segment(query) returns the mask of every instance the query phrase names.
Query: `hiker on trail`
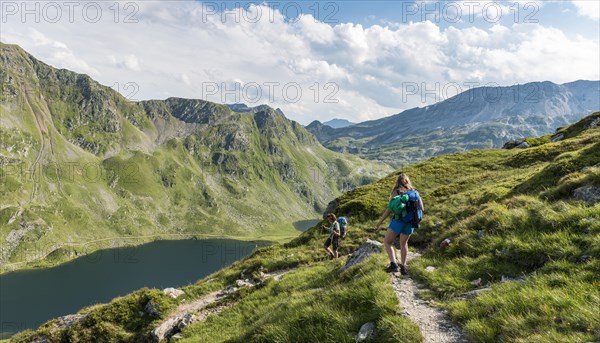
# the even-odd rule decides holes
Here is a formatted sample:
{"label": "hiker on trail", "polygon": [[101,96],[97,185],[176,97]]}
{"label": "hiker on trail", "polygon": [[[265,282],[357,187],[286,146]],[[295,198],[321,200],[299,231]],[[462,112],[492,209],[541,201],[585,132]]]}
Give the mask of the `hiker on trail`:
{"label": "hiker on trail", "polygon": [[[390,200],[387,208],[374,228],[378,231],[383,221],[391,215],[394,215],[388,227],[384,240],[384,245],[390,261],[390,265],[386,269],[387,272],[396,272],[400,271],[402,275],[407,275],[406,260],[408,249],[408,241],[415,228],[418,228],[424,209],[422,200],[417,190],[413,186],[407,174],[401,173],[398,177],[397,181],[390,195]],[[399,234],[400,238],[400,267],[396,262],[396,255],[392,245],[395,239]]]}
{"label": "hiker on trail", "polygon": [[[340,228],[336,215],[330,212],[327,216],[330,225],[328,229],[329,231],[329,235],[327,239],[324,244],[324,247],[333,260],[339,257],[337,249],[338,250],[341,233]],[[333,250],[329,247],[333,244]]]}

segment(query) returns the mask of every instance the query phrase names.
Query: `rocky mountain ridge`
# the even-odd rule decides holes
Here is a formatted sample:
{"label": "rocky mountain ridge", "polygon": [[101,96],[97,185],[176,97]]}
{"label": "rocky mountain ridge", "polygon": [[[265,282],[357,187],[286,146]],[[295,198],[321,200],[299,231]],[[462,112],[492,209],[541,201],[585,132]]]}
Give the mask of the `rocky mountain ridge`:
{"label": "rocky mountain ridge", "polygon": [[433,156],[480,148],[501,147],[506,141],[544,135],[552,132],[558,127],[566,126],[599,109],[600,109],[600,81],[590,81],[581,80],[560,85],[550,82],[535,82],[506,87],[480,87],[470,89],[448,99],[426,107],[409,109],[398,114],[375,120],[360,123],[340,129],[324,127],[315,121],[306,127],[327,147],[336,151],[347,151],[367,158],[380,160],[396,166],[405,165]]}

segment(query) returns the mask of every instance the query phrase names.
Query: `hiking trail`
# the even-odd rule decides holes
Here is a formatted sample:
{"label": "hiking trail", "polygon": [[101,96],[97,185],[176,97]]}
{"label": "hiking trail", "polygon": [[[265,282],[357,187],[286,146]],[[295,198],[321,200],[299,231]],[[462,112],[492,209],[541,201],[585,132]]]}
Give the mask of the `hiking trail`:
{"label": "hiking trail", "polygon": [[[454,324],[445,311],[431,305],[431,302],[422,300],[418,296],[419,291],[423,288],[409,276],[397,276],[392,274],[391,277],[394,290],[401,306],[403,310],[403,314],[418,325],[424,337],[424,343],[440,343],[471,342],[461,329]],[[407,262],[420,257],[420,254],[408,251]]]}
{"label": "hiking trail", "polygon": [[[219,301],[226,298],[238,289],[231,286],[205,295],[188,303],[184,303],[180,305],[173,311],[152,331],[152,335],[155,340],[159,342],[167,339],[186,326],[206,320],[208,316],[220,313],[234,304],[226,303],[215,306],[210,306]],[[281,280],[283,276],[297,268],[285,269],[268,273],[264,273],[262,280],[272,277],[277,281]],[[255,285],[251,283],[245,283],[239,287],[254,287]]]}

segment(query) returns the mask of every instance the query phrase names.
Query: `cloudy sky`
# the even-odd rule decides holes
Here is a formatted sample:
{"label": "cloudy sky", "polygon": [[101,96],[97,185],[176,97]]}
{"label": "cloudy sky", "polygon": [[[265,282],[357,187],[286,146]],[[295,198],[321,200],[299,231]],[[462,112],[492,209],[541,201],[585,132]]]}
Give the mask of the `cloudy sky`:
{"label": "cloudy sky", "polygon": [[1,0],[0,38],[1,42],[18,44],[37,58],[53,66],[88,74],[104,85],[111,86],[132,100],[163,99],[171,96],[203,99],[224,103],[242,102],[251,105],[268,104],[282,109],[287,116],[305,125],[316,119],[323,121],[336,117],[358,122],[398,113],[404,109],[431,104],[478,85],[509,85],[548,80],[561,83],[582,79],[600,80],[600,0],[572,1],[323,1],[235,2],[163,1],[123,2],[79,1],[28,2]]}

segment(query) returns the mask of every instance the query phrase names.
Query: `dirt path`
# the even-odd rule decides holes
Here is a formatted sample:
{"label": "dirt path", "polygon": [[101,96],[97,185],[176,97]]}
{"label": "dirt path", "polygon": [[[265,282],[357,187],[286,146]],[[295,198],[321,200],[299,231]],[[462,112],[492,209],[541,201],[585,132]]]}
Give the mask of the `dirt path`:
{"label": "dirt path", "polygon": [[[231,292],[227,289],[223,289],[218,291],[213,292],[206,295],[189,303],[180,305],[175,311],[168,316],[168,318],[172,318],[184,315],[188,313],[199,313],[199,321],[204,320],[207,314],[203,315],[202,309],[228,296]],[[263,277],[264,279],[272,277],[277,281],[282,280],[283,275],[295,269],[286,269],[284,270],[277,271],[270,273],[265,273]],[[222,310],[226,308],[226,306],[222,306],[221,309]],[[209,314],[216,312],[212,311]]]}
{"label": "dirt path", "polygon": [[[410,276],[406,277],[399,276],[399,274],[391,276],[393,287],[401,305],[404,310],[403,314],[418,325],[424,337],[424,343],[431,343],[470,342],[462,330],[453,323],[445,311],[433,306],[429,302],[419,299],[417,294],[423,288],[413,280]],[[407,260],[418,258],[420,254],[409,252]]]}
{"label": "dirt path", "polygon": [[[216,306],[209,306],[227,297],[234,292],[238,288],[227,287],[227,288],[217,291],[208,294],[189,303],[185,303],[180,305],[172,312],[152,331],[152,335],[156,341],[160,342],[168,338],[175,332],[191,324],[201,322],[211,315],[220,313],[224,310],[232,306],[234,304],[224,304]],[[293,268],[263,274],[263,279],[272,277],[278,281],[287,273],[297,268]],[[254,284],[247,283],[244,287],[254,287]]]}

